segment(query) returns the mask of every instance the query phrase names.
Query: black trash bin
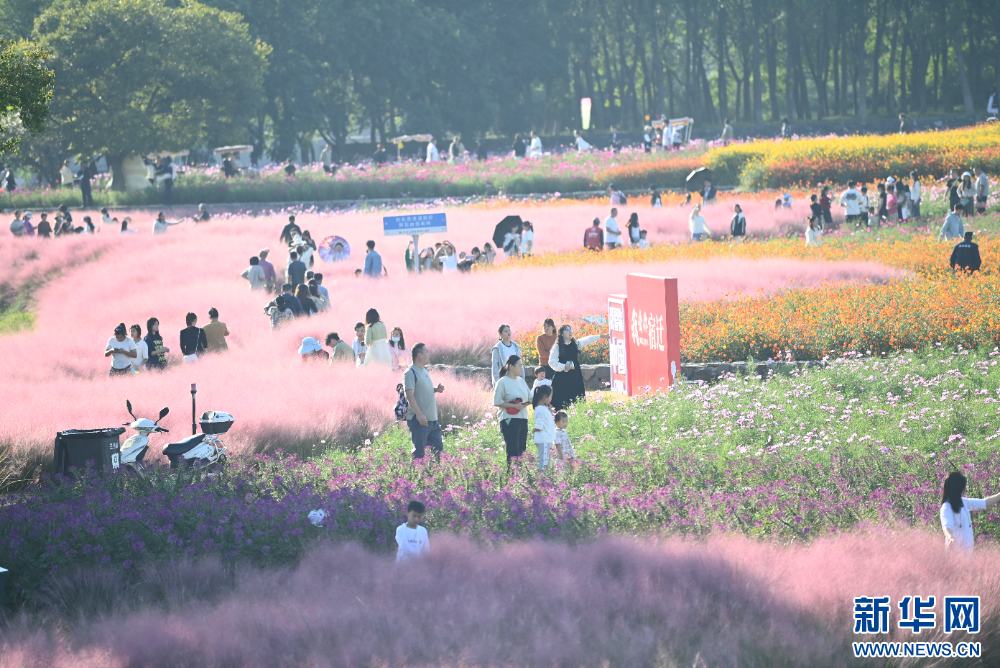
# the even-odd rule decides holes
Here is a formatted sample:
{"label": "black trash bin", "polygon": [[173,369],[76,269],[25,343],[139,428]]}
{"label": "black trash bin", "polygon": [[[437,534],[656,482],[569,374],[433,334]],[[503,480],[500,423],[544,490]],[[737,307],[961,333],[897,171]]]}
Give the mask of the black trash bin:
{"label": "black trash bin", "polygon": [[55,473],[66,473],[70,467],[85,468],[88,462],[92,462],[96,471],[106,471],[120,468],[120,435],[126,431],[121,427],[112,428],[84,430],[67,430],[58,433],[55,440],[54,469]]}

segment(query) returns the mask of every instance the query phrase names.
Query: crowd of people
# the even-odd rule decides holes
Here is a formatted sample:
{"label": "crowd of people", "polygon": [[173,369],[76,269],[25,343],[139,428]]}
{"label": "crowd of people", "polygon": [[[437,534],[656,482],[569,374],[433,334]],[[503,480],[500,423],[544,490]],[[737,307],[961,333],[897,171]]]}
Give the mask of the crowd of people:
{"label": "crowd of people", "polygon": [[[165,369],[168,365],[168,353],[172,350],[165,345],[160,330],[160,322],[156,317],[149,317],[146,322],[146,336],[142,334],[142,325],[134,324],[127,328],[123,322],[116,327],[106,346],[105,357],[111,358],[110,376],[130,375]],[[192,364],[205,354],[223,353],[229,349],[226,339],[230,334],[226,323],[219,321],[219,311],[213,306],[208,312],[209,322],[199,328],[197,314],[190,312],[185,317],[185,328],[180,330],[178,342],[183,362]]]}
{"label": "crowd of people", "polygon": [[[56,211],[51,222],[47,212],[40,213],[37,222],[32,211],[14,211],[14,217],[9,226],[10,232],[16,237],[33,237],[48,238],[81,234],[98,234],[105,230],[112,234],[116,233],[126,235],[138,233],[130,216],[125,216],[120,220],[112,215],[106,207],[101,209],[99,222],[95,223],[90,215],[82,215],[79,225],[74,224],[73,216],[67,205],[63,204]],[[151,233],[156,236],[166,233],[169,228],[185,221],[167,221],[164,211],[160,211],[151,223]],[[192,218],[196,222],[205,222],[211,218],[204,204],[199,204],[198,213]]]}

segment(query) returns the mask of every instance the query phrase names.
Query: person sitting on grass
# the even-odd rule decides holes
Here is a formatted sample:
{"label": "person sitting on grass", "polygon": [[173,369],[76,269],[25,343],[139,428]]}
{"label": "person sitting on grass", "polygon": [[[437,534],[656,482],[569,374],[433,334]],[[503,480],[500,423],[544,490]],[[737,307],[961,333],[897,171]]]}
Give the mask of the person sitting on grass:
{"label": "person sitting on grass", "polygon": [[426,511],[425,505],[419,501],[413,500],[408,504],[406,513],[407,521],[398,527],[395,534],[395,539],[398,547],[396,561],[398,563],[428,555],[430,553],[429,538],[426,528],[421,525]]}
{"label": "person sitting on grass", "polygon": [[354,364],[356,361],[356,355],[351,345],[340,339],[339,335],[335,332],[331,332],[326,336],[325,345],[332,348],[332,353],[330,359],[331,365],[335,362],[344,361]]}
{"label": "person sitting on grass", "polygon": [[298,352],[301,356],[303,362],[317,361],[322,362],[328,362],[330,355],[323,348],[315,338],[311,337],[305,337],[302,342]]}

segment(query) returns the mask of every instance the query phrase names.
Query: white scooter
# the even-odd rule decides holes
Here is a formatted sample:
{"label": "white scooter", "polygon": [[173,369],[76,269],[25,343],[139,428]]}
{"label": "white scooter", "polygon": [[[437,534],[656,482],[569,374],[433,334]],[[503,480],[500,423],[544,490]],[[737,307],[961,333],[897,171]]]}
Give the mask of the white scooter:
{"label": "white scooter", "polygon": [[229,414],[219,411],[205,411],[198,422],[203,433],[190,435],[178,442],[169,444],[163,448],[162,453],[169,459],[171,468],[178,468],[182,462],[188,466],[196,464],[203,466],[208,466],[216,464],[224,464],[226,460],[226,447],[219,435],[227,432],[234,422],[234,418]]}
{"label": "white scooter", "polygon": [[126,404],[129,413],[133,419],[133,423],[126,423],[122,426],[129,426],[138,433],[128,438],[121,447],[120,456],[121,465],[126,469],[142,475],[143,466],[142,462],[149,448],[149,435],[160,432],[166,433],[170,431],[157,424],[169,413],[169,409],[165,407],[160,411],[158,420],[155,422],[147,418],[137,418],[133,415],[131,402],[127,399]]}

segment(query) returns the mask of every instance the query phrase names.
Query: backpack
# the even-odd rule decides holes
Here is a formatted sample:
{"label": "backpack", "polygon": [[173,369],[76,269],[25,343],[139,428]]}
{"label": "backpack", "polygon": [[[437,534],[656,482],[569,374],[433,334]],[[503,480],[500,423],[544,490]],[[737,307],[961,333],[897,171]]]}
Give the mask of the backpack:
{"label": "backpack", "polygon": [[394,412],[397,420],[406,420],[407,413],[409,409],[408,401],[405,394],[404,385],[400,383],[395,387],[398,394],[398,398],[394,408]]}
{"label": "backpack", "polygon": [[620,200],[620,206],[628,205],[628,199],[623,191],[620,190],[616,192]]}

